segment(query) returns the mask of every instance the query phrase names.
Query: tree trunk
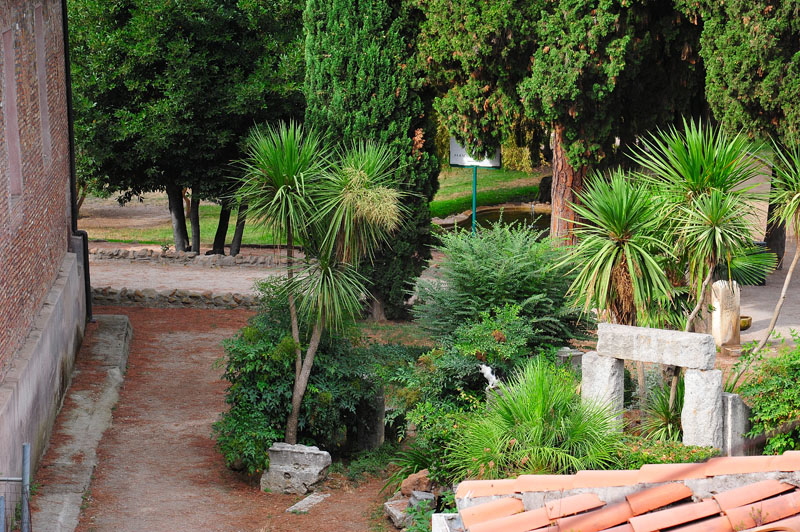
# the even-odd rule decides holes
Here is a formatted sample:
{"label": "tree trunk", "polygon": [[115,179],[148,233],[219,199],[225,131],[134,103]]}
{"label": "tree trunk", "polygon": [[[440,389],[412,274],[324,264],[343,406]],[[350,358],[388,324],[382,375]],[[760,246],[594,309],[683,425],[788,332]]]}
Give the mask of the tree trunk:
{"label": "tree trunk", "polygon": [[370,305],[370,321],[385,321],[386,319],[385,310],[383,302],[378,295],[373,293],[371,298]]}
{"label": "tree trunk", "polygon": [[165,187],[168,198],[170,212],[173,230],[173,238],[176,251],[186,251],[188,244],[188,235],[186,227],[186,223],[183,202],[182,187],[175,185],[170,185]]}
{"label": "tree trunk", "polygon": [[[293,293],[290,289],[288,292],[288,302],[290,317],[290,323],[292,332],[292,336],[296,346],[295,377],[295,382],[299,381],[302,367],[302,356],[300,344],[299,322],[297,313],[296,304]],[[287,282],[291,283],[293,276],[294,257],[293,253],[294,249],[293,244],[293,233],[291,224],[287,224]]]}
{"label": "tree trunk", "polygon": [[240,252],[241,246],[248,208],[246,204],[240,204],[237,213],[237,218],[234,236],[230,248],[230,256],[237,256]]}
{"label": "tree trunk", "polygon": [[78,191],[78,197],[76,205],[76,217],[79,216],[80,210],[85,200],[88,193],[88,185],[85,183],[78,183],[77,187]]}
{"label": "tree trunk", "polygon": [[753,354],[760,352],[766,345],[772,332],[775,327],[785,300],[789,285],[791,281],[793,273],[800,257],[800,235],[797,235],[796,241],[798,242],[793,259],[789,267],[784,283],[781,294],[776,304],[771,320],[763,338],[761,340],[755,349]]}
{"label": "tree trunk", "polygon": [[191,208],[191,202],[189,196],[190,196],[189,192],[190,188],[182,188],[182,197],[184,204],[185,216],[190,218]]}
{"label": "tree trunk", "polygon": [[190,203],[190,213],[191,237],[191,251],[199,253],[200,249],[200,228],[199,211],[200,199],[198,198],[192,197]]}
{"label": "tree trunk", "polygon": [[225,241],[227,234],[231,213],[230,203],[226,201],[222,202],[218,225],[215,235],[211,252],[211,254],[218,254],[225,255]]}
{"label": "tree trunk", "polygon": [[287,420],[285,439],[286,443],[293,444],[297,444],[297,437],[300,409],[307,386],[313,364],[314,358],[320,342],[323,328],[322,323],[318,321],[313,328],[309,346],[306,352],[299,375],[295,380],[292,397],[292,409]]}
{"label": "tree trunk", "polygon": [[[698,301],[687,319],[684,331],[690,333],[693,329],[693,322],[703,306],[706,292],[714,274],[714,267],[711,265],[708,273],[701,286],[701,290],[698,296]],[[673,367],[672,369],[673,373],[671,383],[669,401],[669,408],[672,409],[675,403],[677,392],[677,388],[680,371],[680,369]]]}
{"label": "tree trunk", "polygon": [[551,203],[552,209],[550,235],[557,245],[571,245],[576,243],[573,228],[577,216],[570,204],[576,201],[576,194],[582,190],[583,180],[587,172],[588,167],[573,168],[568,161],[564,145],[563,126],[557,125],[554,134],[552,168]]}
{"label": "tree trunk", "polygon": [[[776,269],[782,269],[786,243],[786,228],[785,224],[778,222],[768,221],[766,228],[765,241],[768,249],[777,255],[778,261]],[[774,210],[778,206],[770,202],[768,206],[768,220],[772,219]]]}

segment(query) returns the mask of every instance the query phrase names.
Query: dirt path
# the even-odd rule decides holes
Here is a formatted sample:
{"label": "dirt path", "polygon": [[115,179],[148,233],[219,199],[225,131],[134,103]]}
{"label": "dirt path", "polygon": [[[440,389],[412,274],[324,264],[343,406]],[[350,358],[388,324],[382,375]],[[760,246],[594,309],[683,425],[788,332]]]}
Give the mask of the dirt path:
{"label": "dirt path", "polygon": [[224,354],[219,341],[231,336],[244,325],[251,312],[190,309],[153,309],[122,307],[98,307],[94,313],[127,314],[131,320],[134,331],[127,372],[111,427],[106,431],[98,451],[99,460],[81,518],[78,531],[261,531],[265,532],[328,531],[334,522],[336,531],[359,532],[371,530],[369,520],[382,501],[378,494],[382,481],[375,479],[357,487],[330,490],[333,495],[304,515],[285,513],[300,497],[262,493],[254,483],[226,468],[221,457],[214,447],[211,425],[224,408],[225,381],[220,380],[221,369],[212,369],[212,363]]}

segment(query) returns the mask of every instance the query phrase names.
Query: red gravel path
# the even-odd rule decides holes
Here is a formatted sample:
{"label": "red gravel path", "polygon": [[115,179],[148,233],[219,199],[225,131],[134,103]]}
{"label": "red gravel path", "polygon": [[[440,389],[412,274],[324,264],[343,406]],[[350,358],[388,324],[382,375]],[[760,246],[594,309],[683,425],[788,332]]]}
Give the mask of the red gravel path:
{"label": "red gravel path", "polygon": [[214,445],[211,426],[224,408],[225,381],[220,380],[221,369],[211,365],[224,354],[220,342],[242,327],[252,312],[238,310],[154,309],[123,307],[101,307],[94,310],[96,314],[125,314],[130,317],[134,330],[128,369],[111,426],[104,435],[98,453],[99,459],[78,531],[261,531],[265,532],[326,531],[360,532],[370,530],[370,517],[383,501],[378,494],[382,481],[376,479],[357,487],[345,487],[329,490],[333,495],[304,515],[284,513],[300,497],[262,493],[254,483],[226,468]]}

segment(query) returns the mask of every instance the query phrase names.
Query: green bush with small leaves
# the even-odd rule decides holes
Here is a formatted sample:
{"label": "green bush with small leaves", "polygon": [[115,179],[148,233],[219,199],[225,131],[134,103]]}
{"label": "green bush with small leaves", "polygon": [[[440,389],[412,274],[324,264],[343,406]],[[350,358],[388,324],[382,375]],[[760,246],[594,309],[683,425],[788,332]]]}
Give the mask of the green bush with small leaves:
{"label": "green bush with small leaves", "polygon": [[719,454],[717,449],[709,447],[688,446],[676,441],[658,441],[639,436],[625,435],[622,441],[622,447],[617,450],[617,458],[620,469],[638,469],[647,464],[697,463],[705,461]]}
{"label": "green bush with small leaves", "polygon": [[752,430],[746,435],[752,437],[767,436],[764,454],[780,454],[786,451],[800,448],[800,428],[797,421],[800,417],[800,387],[796,386],[800,378],[800,334],[793,330],[792,335],[794,343],[792,347],[783,342],[775,358],[767,358],[755,369],[750,377],[738,390],[752,410],[751,416]]}

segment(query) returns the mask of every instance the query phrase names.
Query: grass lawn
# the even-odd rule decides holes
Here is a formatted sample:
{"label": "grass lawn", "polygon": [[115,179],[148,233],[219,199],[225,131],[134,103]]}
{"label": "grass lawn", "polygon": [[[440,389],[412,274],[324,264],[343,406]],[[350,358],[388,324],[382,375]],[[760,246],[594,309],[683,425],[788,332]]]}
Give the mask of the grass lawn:
{"label": "grass lawn", "polygon": [[[538,184],[542,176],[549,174],[549,169],[545,168],[531,174],[503,169],[478,169],[478,189],[477,202],[479,206],[494,205],[510,202],[532,201],[538,193]],[[472,179],[472,168],[444,168],[439,177],[439,190],[430,206],[432,216],[442,218],[471,209]],[[102,227],[93,227],[88,230],[90,239],[143,244],[172,245],[172,229],[169,220],[165,219],[164,223],[147,227],[139,227],[117,223]],[[208,203],[200,206],[201,242],[205,248],[212,244],[219,217],[220,205]],[[245,227],[242,244],[247,245],[276,244],[272,236],[249,222]],[[235,230],[236,212],[233,211],[225,242],[230,244]]]}
{"label": "grass lawn", "polygon": [[[496,205],[509,202],[533,201],[538,193],[538,184],[542,177],[549,174],[549,168],[540,169],[533,174],[503,169],[479,169],[477,173],[477,206]],[[430,206],[432,217],[442,218],[471,209],[472,193],[472,168],[444,168],[439,177],[439,189]]]}
{"label": "grass lawn", "polygon": [[[137,242],[141,244],[157,244],[172,245],[173,239],[171,222],[167,221],[157,226],[143,228],[119,226],[112,226],[100,228],[93,228],[89,230],[89,238],[94,239],[106,240],[112,242]],[[210,246],[213,242],[217,227],[221,206],[214,204],[200,205],[200,227],[201,243],[205,246]],[[242,241],[243,245],[260,244],[274,244],[273,237],[262,229],[248,223],[245,227]],[[237,213],[234,211],[231,216],[226,239],[226,243],[231,243],[234,233]],[[187,228],[191,236],[191,229],[187,218]]]}

